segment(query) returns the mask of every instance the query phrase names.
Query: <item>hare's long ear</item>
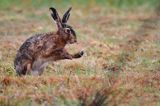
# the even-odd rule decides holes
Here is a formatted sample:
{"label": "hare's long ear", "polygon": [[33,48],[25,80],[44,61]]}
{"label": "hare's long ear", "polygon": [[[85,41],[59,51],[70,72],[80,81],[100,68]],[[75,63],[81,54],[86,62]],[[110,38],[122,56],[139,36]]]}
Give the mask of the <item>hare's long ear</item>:
{"label": "hare's long ear", "polygon": [[51,15],[52,17],[56,23],[59,29],[63,28],[62,27],[62,23],[60,18],[58,14],[56,9],[52,7],[48,8],[51,10]]}
{"label": "hare's long ear", "polygon": [[68,20],[70,15],[70,12],[72,8],[70,7],[65,13],[63,16],[62,21],[62,23],[67,23]]}

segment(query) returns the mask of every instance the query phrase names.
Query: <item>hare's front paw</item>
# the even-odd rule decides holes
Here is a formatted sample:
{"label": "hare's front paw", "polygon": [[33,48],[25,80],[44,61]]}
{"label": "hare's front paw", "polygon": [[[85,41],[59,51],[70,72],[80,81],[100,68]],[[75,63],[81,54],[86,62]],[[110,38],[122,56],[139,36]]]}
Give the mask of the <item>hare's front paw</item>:
{"label": "hare's front paw", "polygon": [[85,51],[81,51],[73,55],[73,58],[79,58],[83,56],[84,52]]}
{"label": "hare's front paw", "polygon": [[79,52],[79,56],[82,57],[84,55],[84,51],[83,50]]}

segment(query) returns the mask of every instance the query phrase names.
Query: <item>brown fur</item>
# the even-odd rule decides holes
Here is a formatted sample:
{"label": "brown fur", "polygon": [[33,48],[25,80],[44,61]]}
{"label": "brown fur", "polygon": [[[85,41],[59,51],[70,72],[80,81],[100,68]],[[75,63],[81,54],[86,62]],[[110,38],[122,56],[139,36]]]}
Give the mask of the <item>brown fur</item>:
{"label": "brown fur", "polygon": [[[34,36],[31,37],[24,42],[18,51],[14,62],[15,68],[18,75],[25,75],[30,73],[34,75],[40,75],[42,74],[45,67],[48,62],[53,61],[65,59],[68,59],[79,58],[83,55],[83,51],[77,53],[72,55],[67,52],[64,47],[65,47],[66,44],[71,43],[71,44],[76,42],[76,36],[74,30],[70,26],[65,23],[60,22],[60,17],[57,21],[56,18],[59,17],[57,11],[52,11],[57,13],[53,15],[58,15],[56,16],[51,15],[56,22],[58,27],[58,31],[56,33],[52,32],[43,34],[38,34]],[[69,14],[68,10],[65,15],[67,16]],[[63,17],[64,21],[66,17]],[[70,7],[70,9],[69,12],[71,9]],[[54,9],[53,7],[52,9]]]}

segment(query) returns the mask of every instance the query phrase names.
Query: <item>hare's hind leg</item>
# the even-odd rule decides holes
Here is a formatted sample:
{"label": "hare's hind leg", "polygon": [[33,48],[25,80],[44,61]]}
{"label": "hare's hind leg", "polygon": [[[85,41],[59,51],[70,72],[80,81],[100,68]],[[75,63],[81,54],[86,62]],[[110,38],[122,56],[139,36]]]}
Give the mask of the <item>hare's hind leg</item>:
{"label": "hare's hind leg", "polygon": [[28,65],[27,63],[26,70],[27,68],[26,73],[27,74],[31,74],[32,66],[32,64],[30,62]]}
{"label": "hare's hind leg", "polygon": [[15,68],[16,72],[18,76],[25,75],[25,72],[24,74],[25,70],[24,72],[25,68],[19,65],[16,65]]}
{"label": "hare's hind leg", "polygon": [[34,75],[41,75],[43,73],[44,69],[45,68],[47,64],[44,60],[40,59],[36,61],[33,63],[32,71],[31,74]]}
{"label": "hare's hind leg", "polygon": [[16,69],[15,67],[17,75],[20,75],[18,76],[29,74],[31,70],[31,63],[27,63],[27,64],[20,65],[16,65]]}

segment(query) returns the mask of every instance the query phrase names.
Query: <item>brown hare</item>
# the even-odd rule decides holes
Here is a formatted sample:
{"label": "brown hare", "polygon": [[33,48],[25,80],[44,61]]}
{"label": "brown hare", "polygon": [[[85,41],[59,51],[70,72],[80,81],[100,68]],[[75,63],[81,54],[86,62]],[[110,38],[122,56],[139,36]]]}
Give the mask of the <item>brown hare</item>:
{"label": "brown hare", "polygon": [[37,75],[41,75],[48,62],[53,61],[65,59],[81,58],[84,53],[85,52],[81,51],[75,54],[69,54],[64,48],[66,44],[72,44],[76,42],[77,42],[76,35],[76,34],[72,27],[67,24],[66,24],[69,18],[71,9],[70,7],[63,16],[62,21],[58,14],[55,8],[51,7],[50,9],[51,11],[51,15],[55,22],[56,22],[58,29],[58,31],[54,33],[55,32],[46,33],[42,34],[38,34],[27,39],[21,46],[17,52],[16,59],[15,57],[14,64],[17,75],[24,75],[28,74]]}

